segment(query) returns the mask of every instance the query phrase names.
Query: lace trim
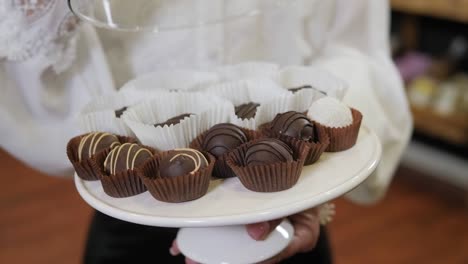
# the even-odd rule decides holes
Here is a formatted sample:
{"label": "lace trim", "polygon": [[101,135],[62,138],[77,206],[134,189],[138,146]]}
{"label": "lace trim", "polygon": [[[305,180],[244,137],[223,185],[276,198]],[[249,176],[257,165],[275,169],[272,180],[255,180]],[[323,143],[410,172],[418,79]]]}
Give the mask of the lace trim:
{"label": "lace trim", "polygon": [[53,68],[56,73],[60,73],[64,71],[70,67],[76,57],[76,47],[78,38],[77,29],[79,22],[78,18],[71,13],[68,13],[62,20],[58,28],[57,34],[57,38],[54,40],[52,45],[49,45],[44,54],[47,61],[51,64]]}
{"label": "lace trim", "polygon": [[[58,28],[55,30],[46,29],[40,25],[31,25],[30,21],[30,17],[25,16],[24,12],[28,13],[34,7],[33,3],[41,4],[39,11],[32,13],[36,18],[44,16],[50,9],[55,0],[48,1],[42,0],[16,0],[12,3],[4,2],[0,3],[0,59],[5,59],[13,61],[23,61],[35,57],[40,57],[45,66],[52,66],[56,73],[60,73],[66,70],[71,65],[75,58],[77,35],[77,30],[79,23],[76,17],[69,12],[67,12],[60,22]],[[25,5],[18,9],[18,3]]]}
{"label": "lace trim", "polygon": [[12,3],[12,5],[15,9],[20,10],[23,15],[27,17],[27,21],[29,22],[33,22],[39,19],[45,15],[48,11],[52,9],[57,0],[10,0]]}

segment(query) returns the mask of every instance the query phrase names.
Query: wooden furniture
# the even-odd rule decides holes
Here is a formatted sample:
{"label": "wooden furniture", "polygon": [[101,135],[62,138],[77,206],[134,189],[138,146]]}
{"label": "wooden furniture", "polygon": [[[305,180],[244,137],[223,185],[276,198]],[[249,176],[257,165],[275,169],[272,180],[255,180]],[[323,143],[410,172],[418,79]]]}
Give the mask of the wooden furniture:
{"label": "wooden furniture", "polygon": [[464,23],[468,23],[468,0],[391,0],[392,10],[419,15],[429,16],[442,18]]}
{"label": "wooden furniture", "polygon": [[455,145],[459,145],[468,146],[468,115],[464,114],[448,115],[442,115],[429,108],[423,108],[412,106],[411,108],[413,115],[415,128],[431,136],[437,137]]}

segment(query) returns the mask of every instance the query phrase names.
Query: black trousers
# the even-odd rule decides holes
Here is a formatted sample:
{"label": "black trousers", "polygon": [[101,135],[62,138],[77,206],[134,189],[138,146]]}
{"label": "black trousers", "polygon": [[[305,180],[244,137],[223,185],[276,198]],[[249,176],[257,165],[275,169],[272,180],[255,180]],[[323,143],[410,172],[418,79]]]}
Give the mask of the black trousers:
{"label": "black trousers", "polygon": [[[110,217],[99,212],[95,212],[90,227],[83,260],[85,264],[98,264],[139,263],[185,263],[183,256],[174,257],[169,254],[169,249],[177,233],[177,229],[152,227],[134,224],[123,221]],[[319,264],[332,263],[330,249],[328,240],[326,230],[322,228],[320,237],[316,248],[311,252],[303,254],[299,254],[281,263],[288,263],[297,264],[308,263]]]}

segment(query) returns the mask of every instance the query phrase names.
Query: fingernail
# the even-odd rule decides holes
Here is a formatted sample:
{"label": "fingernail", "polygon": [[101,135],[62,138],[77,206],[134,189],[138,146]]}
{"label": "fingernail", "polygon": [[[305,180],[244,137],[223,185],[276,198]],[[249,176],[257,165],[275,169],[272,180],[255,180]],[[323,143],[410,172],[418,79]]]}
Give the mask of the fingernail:
{"label": "fingernail", "polygon": [[268,222],[264,222],[264,223],[257,224],[251,227],[248,231],[251,237],[256,240],[263,240],[267,235],[267,233],[269,228],[269,224]]}
{"label": "fingernail", "polygon": [[176,250],[172,247],[169,249],[170,254],[173,256],[177,256],[178,254]]}

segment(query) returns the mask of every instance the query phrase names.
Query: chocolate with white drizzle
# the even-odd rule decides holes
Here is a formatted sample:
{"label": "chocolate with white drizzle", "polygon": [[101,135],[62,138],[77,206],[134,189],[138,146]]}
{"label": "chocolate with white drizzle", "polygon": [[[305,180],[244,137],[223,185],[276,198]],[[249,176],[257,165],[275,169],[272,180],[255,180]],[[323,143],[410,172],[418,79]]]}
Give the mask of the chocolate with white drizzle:
{"label": "chocolate with white drizzle", "polygon": [[109,148],[113,148],[120,145],[119,139],[114,135],[109,133],[103,132],[94,132],[88,134],[81,139],[78,148],[78,157],[80,161],[90,158],[95,154],[99,152]]}
{"label": "chocolate with white drizzle", "polygon": [[208,166],[208,161],[202,153],[197,150],[188,148],[181,149],[176,149],[174,150],[160,161],[159,172],[159,177],[174,177],[181,176],[189,174],[193,174],[203,168]]}
{"label": "chocolate with white drizzle", "polygon": [[151,151],[145,148],[133,143],[127,143],[115,148],[109,153],[104,162],[104,167],[106,172],[112,175],[116,174],[123,171],[132,170],[141,165],[147,160],[153,156]]}

